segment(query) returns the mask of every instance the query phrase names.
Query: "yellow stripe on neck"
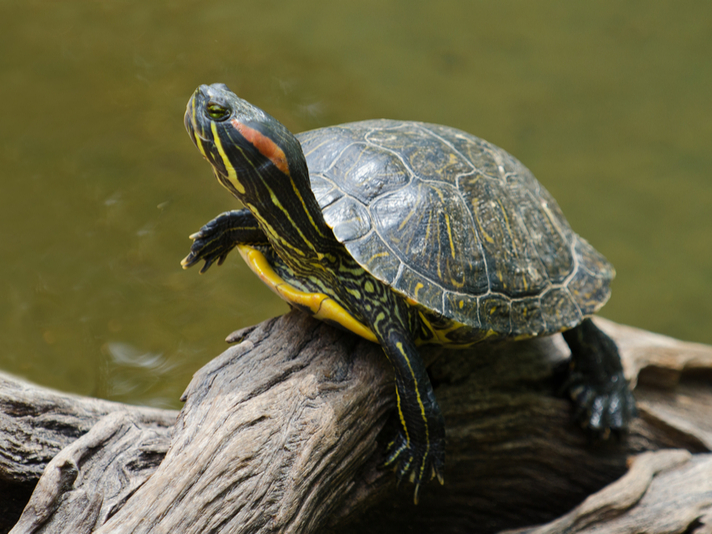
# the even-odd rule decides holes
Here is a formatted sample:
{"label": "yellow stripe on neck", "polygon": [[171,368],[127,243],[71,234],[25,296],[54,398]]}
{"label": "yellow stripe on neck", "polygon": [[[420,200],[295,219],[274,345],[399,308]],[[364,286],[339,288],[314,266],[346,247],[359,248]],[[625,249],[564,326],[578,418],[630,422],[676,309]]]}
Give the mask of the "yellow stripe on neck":
{"label": "yellow stripe on neck", "polygon": [[245,188],[239,181],[236,172],[223,147],[220,140],[215,123],[211,121],[211,129],[216,148],[217,148],[221,158],[223,160],[223,164],[228,174],[227,178],[232,185],[236,189],[238,193],[243,194],[245,193]]}

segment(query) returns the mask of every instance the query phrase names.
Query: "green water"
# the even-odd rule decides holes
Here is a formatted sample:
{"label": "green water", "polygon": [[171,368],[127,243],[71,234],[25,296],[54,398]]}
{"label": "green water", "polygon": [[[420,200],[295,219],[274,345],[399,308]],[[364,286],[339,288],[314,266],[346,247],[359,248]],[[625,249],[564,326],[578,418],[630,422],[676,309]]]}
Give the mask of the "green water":
{"label": "green water", "polygon": [[189,140],[181,124],[185,104],[197,84],[223,82],[297,131],[348,121],[380,117],[423,120],[455,126],[492,141],[520,158],[556,197],[573,226],[613,262],[619,273],[603,316],[688,340],[712,343],[712,4],[707,0],[669,2],[459,1],[260,2],[31,1],[0,2],[0,93],[3,102],[0,135],[0,338],[0,368],[52,387],[126,402],[175,407],[193,372],[225,348],[224,337],[233,330],[286,311],[286,306],[258,283],[236,254],[203,276],[179,267],[191,244],[187,236],[218,213],[236,207]]}

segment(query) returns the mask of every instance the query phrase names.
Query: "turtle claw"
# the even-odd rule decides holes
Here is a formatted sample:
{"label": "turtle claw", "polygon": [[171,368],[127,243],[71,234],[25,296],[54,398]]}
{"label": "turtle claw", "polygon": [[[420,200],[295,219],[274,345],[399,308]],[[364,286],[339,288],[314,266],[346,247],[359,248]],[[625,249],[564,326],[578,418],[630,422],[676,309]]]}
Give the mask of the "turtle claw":
{"label": "turtle claw", "polygon": [[445,482],[443,472],[442,474],[441,470],[437,469],[433,465],[431,475],[431,479],[433,478],[437,478],[437,479],[440,484],[440,485],[444,485]]}
{"label": "turtle claw", "polygon": [[623,373],[617,373],[610,377],[608,382],[601,384],[593,384],[586,381],[584,376],[573,370],[567,382],[567,390],[575,406],[574,417],[595,439],[608,439],[611,434],[620,435],[626,431],[630,422],[637,414],[634,397],[629,389]]}
{"label": "turtle claw", "polygon": [[238,244],[230,233],[231,229],[229,223],[230,212],[219,216],[206,224],[199,231],[188,236],[194,241],[191,247],[191,251],[181,262],[182,267],[186,269],[194,265],[202,260],[205,262],[203,266],[200,270],[200,274],[204,273],[215,263],[222,265],[230,251]]}
{"label": "turtle claw", "polygon": [[425,482],[437,478],[440,483],[444,484],[443,468],[444,464],[444,444],[442,440],[428,444],[410,443],[400,431],[395,439],[388,445],[387,457],[383,464],[384,467],[392,467],[396,475],[398,485],[405,479],[415,485],[414,496],[414,503],[418,504],[420,487]]}

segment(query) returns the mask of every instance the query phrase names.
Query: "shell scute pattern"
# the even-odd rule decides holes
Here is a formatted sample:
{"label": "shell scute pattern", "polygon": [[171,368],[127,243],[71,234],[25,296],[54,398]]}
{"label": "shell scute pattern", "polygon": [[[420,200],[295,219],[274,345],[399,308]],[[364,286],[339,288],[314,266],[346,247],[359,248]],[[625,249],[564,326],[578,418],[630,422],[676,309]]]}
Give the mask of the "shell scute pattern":
{"label": "shell scute pattern", "polygon": [[314,174],[318,175],[327,172],[335,163],[336,157],[353,143],[360,141],[369,129],[354,127],[346,128],[337,126],[301,133],[296,136],[301,143],[304,154],[308,155],[307,159],[310,176]]}
{"label": "shell scute pattern", "polygon": [[511,300],[505,296],[492,293],[479,299],[479,317],[483,325],[501,335],[506,336],[511,335],[512,328],[511,319]]}
{"label": "shell scute pattern", "polygon": [[484,249],[487,262],[490,290],[499,293],[514,297],[520,295],[538,293],[548,284],[545,269],[529,239],[529,233],[518,213],[517,205],[509,195],[507,187],[499,180],[486,179],[482,174],[463,179],[461,190],[468,203],[473,214],[481,244]]}
{"label": "shell scute pattern", "polygon": [[547,326],[547,332],[553,332],[572,328],[580,323],[583,319],[583,315],[579,307],[567,289],[562,287],[554,287],[541,295],[541,309],[543,314],[543,318]]}
{"label": "shell scute pattern", "polygon": [[372,131],[366,135],[367,141],[377,146],[391,151],[398,154],[408,166],[412,173],[422,181],[435,181],[439,183],[448,183],[457,189],[457,178],[462,175],[469,174],[475,170],[472,164],[461,155],[455,151],[441,139],[437,137],[427,128],[415,126],[411,123],[401,123],[398,127]]}
{"label": "shell scute pattern", "polygon": [[527,234],[527,239],[531,244],[550,282],[554,284],[561,284],[574,268],[574,260],[572,250],[572,242],[576,237],[568,225],[555,202],[543,188],[539,187],[539,191],[535,194],[532,189],[515,182],[509,188],[510,198],[513,204],[518,207],[520,227],[524,228]]}
{"label": "shell scute pattern", "polygon": [[348,196],[344,196],[324,209],[324,214],[330,220],[335,221],[332,228],[336,237],[340,242],[345,243],[356,240],[365,236],[371,229],[371,219],[368,210],[363,204]]}
{"label": "shell scute pattern", "polygon": [[[417,182],[408,188],[376,200],[370,210],[379,235],[390,247],[405,265],[404,276],[408,274],[424,276],[430,285],[437,285],[440,295],[436,300],[422,301],[416,296],[408,294],[426,306],[440,310],[442,292],[448,290],[471,294],[477,294],[487,290],[486,282],[480,277],[484,267],[484,259],[471,224],[468,210],[457,190],[446,185]],[[432,207],[447,206],[447,210]]]}
{"label": "shell scute pattern", "polygon": [[[358,263],[380,280],[420,305],[429,316],[457,322],[481,333],[492,331],[501,336],[523,336],[553,333],[574,326],[601,307],[608,298],[613,269],[603,257],[572,231],[555,201],[525,166],[505,151],[481,139],[449,127],[419,123],[379,120],[354,123],[299,134],[308,165],[313,189],[328,225]],[[447,336],[475,339],[454,328]]]}
{"label": "shell scute pattern", "polygon": [[448,140],[452,147],[470,161],[478,173],[493,180],[504,181],[503,157],[501,156],[502,150],[488,142],[452,128],[436,125],[428,125],[428,128],[433,131],[443,138]]}
{"label": "shell scute pattern", "polygon": [[363,204],[368,205],[376,199],[382,196],[401,189],[410,182],[410,175],[406,167],[398,158],[383,158],[382,150],[364,143],[353,143],[344,149],[329,170],[329,178],[340,187],[345,194],[351,196]]}
{"label": "shell scute pattern", "polygon": [[400,259],[389,249],[384,246],[382,240],[376,233],[372,231],[367,234],[362,238],[349,243],[348,249],[351,253],[364,268],[378,279],[389,285],[393,285],[403,265]]}
{"label": "shell scute pattern", "polygon": [[568,282],[567,287],[576,300],[581,311],[585,315],[593,314],[610,296],[609,282],[615,276],[615,272],[611,264],[583,238],[579,238],[574,247],[578,261],[578,268]]}
{"label": "shell scute pattern", "polygon": [[343,197],[343,192],[339,189],[329,180],[319,174],[312,173],[310,176],[311,187],[320,206],[324,210]]}
{"label": "shell scute pattern", "polygon": [[[476,318],[477,325],[481,323],[479,319],[479,304],[477,296],[451,292],[445,292],[443,296],[443,315],[453,318],[465,317]],[[467,324],[464,320],[458,320],[462,323]]]}
{"label": "shell scute pattern", "polygon": [[412,269],[406,268],[402,268],[396,277],[392,284],[393,288],[430,310],[434,310],[440,313],[442,308],[442,288],[435,284],[431,280]]}
{"label": "shell scute pattern", "polygon": [[541,299],[537,296],[532,296],[513,300],[511,303],[512,336],[540,335],[547,332],[547,325],[541,307]]}

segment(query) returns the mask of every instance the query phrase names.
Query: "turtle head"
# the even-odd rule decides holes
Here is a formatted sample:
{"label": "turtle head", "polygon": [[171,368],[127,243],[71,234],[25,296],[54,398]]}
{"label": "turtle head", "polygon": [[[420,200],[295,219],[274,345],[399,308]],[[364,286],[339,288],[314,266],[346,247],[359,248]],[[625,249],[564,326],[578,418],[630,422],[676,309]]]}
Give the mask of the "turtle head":
{"label": "turtle head", "polygon": [[199,86],[188,103],[184,119],[185,126],[191,138],[202,154],[212,166],[219,181],[243,202],[249,202],[264,186],[279,187],[281,182],[306,181],[302,186],[309,187],[308,172],[299,141],[287,128],[270,115],[235,95],[224,83]]}
{"label": "turtle head", "polygon": [[200,85],[188,103],[184,120],[187,131],[198,149],[211,165],[219,182],[244,204],[255,216],[266,235],[280,256],[288,262],[298,256],[306,258],[319,255],[318,249],[333,247],[335,242],[332,231],[325,223],[318,203],[312,191],[306,161],[299,141],[286,127],[267,113],[238,97],[223,84]]}

